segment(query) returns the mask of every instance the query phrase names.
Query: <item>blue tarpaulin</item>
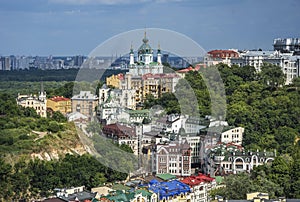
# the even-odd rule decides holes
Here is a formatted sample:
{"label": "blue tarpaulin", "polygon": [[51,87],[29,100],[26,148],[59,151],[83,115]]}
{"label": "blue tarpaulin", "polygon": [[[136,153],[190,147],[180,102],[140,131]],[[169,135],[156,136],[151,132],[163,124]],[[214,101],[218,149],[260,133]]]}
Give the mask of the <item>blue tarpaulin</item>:
{"label": "blue tarpaulin", "polygon": [[190,187],[187,185],[177,180],[173,180],[168,182],[160,182],[154,179],[149,182],[149,190],[150,190],[159,195],[160,200],[162,200],[164,198],[176,196],[182,194],[186,194],[184,193],[190,192]]}

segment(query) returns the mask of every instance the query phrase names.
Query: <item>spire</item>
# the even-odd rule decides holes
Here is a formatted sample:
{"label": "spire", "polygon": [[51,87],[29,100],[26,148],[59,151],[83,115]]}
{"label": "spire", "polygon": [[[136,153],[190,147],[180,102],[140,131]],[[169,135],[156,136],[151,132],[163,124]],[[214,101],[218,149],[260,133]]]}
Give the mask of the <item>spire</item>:
{"label": "spire", "polygon": [[158,47],[157,52],[159,54],[161,54],[160,43],[158,43]]}
{"label": "spire", "polygon": [[133,45],[131,41],[130,55],[131,54],[133,54]]}
{"label": "spire", "polygon": [[46,100],[46,91],[45,93],[44,88],[43,81],[41,81],[41,87],[39,95],[39,99],[42,101]]}
{"label": "spire", "polygon": [[148,41],[146,34],[146,29],[144,32],[144,37],[142,41],[144,42],[142,43],[146,43],[144,44],[148,43],[149,39]]}
{"label": "spire", "polygon": [[43,93],[44,92],[44,88],[43,81],[41,81],[41,88],[40,92]]}
{"label": "spire", "polygon": [[128,64],[133,65],[134,63],[134,55],[132,41],[131,43],[130,56],[130,63]]}

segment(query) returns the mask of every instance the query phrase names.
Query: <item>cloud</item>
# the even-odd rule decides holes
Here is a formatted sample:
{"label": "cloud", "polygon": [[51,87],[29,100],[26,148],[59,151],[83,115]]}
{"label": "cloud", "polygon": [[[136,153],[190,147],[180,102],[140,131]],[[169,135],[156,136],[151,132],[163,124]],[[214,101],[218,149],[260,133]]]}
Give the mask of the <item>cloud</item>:
{"label": "cloud", "polygon": [[157,3],[163,3],[176,2],[180,2],[184,0],[48,0],[50,3],[61,4],[81,5],[92,5],[99,4],[108,5],[127,4],[131,4],[148,3],[152,2]]}
{"label": "cloud", "polygon": [[50,3],[63,4],[83,5],[103,4],[106,5],[125,4],[140,2],[145,2],[146,0],[112,0],[49,0]]}

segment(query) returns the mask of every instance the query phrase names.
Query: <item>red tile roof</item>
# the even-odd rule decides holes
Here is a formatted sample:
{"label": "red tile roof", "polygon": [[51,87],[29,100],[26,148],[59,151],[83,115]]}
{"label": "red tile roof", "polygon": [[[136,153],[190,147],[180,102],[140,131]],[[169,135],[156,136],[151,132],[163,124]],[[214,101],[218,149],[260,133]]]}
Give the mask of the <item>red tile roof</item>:
{"label": "red tile roof", "polygon": [[192,66],[187,67],[189,68],[182,69],[177,71],[177,73],[186,73],[190,71],[199,71],[199,70],[201,67],[204,68],[206,67],[205,64],[196,64],[194,69]]}
{"label": "red tile roof", "polygon": [[196,186],[202,183],[204,183],[204,180],[195,179],[197,178],[194,176],[189,176],[191,177],[187,177],[180,181],[190,186]]}
{"label": "red tile roof", "polygon": [[180,181],[190,186],[194,186],[198,185],[202,183],[209,183],[215,180],[215,179],[201,173],[199,173],[198,176],[191,176],[187,177]]}
{"label": "red tile roof", "polygon": [[212,56],[214,58],[223,58],[223,59],[227,57],[230,58],[235,58],[239,57],[239,53],[233,50],[211,50],[213,51],[209,51],[208,54]]}
{"label": "red tile roof", "polygon": [[118,74],[117,75],[118,79],[123,80],[124,80],[124,74],[120,73]]}
{"label": "red tile roof", "polygon": [[177,74],[173,73],[163,74],[165,73],[160,74],[156,74],[148,73],[149,74],[144,74],[142,77],[143,81],[144,80],[152,78],[154,79],[163,78],[175,78],[179,77]]}
{"label": "red tile roof", "polygon": [[176,71],[179,73],[185,73],[191,71],[195,71],[195,70],[191,65],[190,67]]}
{"label": "red tile roof", "polygon": [[136,136],[135,129],[135,128],[124,125],[118,124],[120,123],[116,123],[114,124],[110,124],[103,127],[103,130],[102,130],[105,135],[115,135],[119,137],[129,137]]}

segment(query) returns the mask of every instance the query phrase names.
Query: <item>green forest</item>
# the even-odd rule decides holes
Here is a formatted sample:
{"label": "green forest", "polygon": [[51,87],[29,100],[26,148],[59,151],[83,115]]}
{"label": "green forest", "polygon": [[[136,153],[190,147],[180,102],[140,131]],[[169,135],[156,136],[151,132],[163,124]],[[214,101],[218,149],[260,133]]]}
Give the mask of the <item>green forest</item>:
{"label": "green forest", "polygon": [[[59,82],[60,81],[88,81],[103,80],[107,77],[113,74],[124,73],[127,71],[125,70],[101,69],[93,69],[83,68],[79,69],[74,68],[70,69],[47,70],[35,69],[23,70],[1,71],[0,74],[0,82],[7,81],[13,81],[30,82],[53,81]],[[101,75],[101,78],[96,77]]]}
{"label": "green forest", "polygon": [[[59,112],[55,112],[47,115],[48,118],[39,117],[33,109],[21,107],[16,104],[16,98],[15,93],[0,92],[0,188],[0,201],[6,201],[17,200],[26,198],[29,199],[47,196],[51,194],[54,188],[59,188],[83,185],[88,189],[99,186],[106,182],[113,182],[126,179],[127,174],[115,171],[106,167],[98,160],[90,155],[85,154],[81,156],[74,152],[66,155],[63,151],[72,151],[75,147],[83,148],[74,124],[67,122],[65,117]],[[31,158],[31,154],[51,153],[51,151],[61,151],[59,160],[55,159],[48,161]],[[53,92],[67,97],[66,89],[73,89],[74,82],[62,82]],[[119,148],[128,152],[133,152],[130,148],[123,145]],[[54,84],[45,82],[45,86]],[[40,85],[39,81],[36,86]]]}

